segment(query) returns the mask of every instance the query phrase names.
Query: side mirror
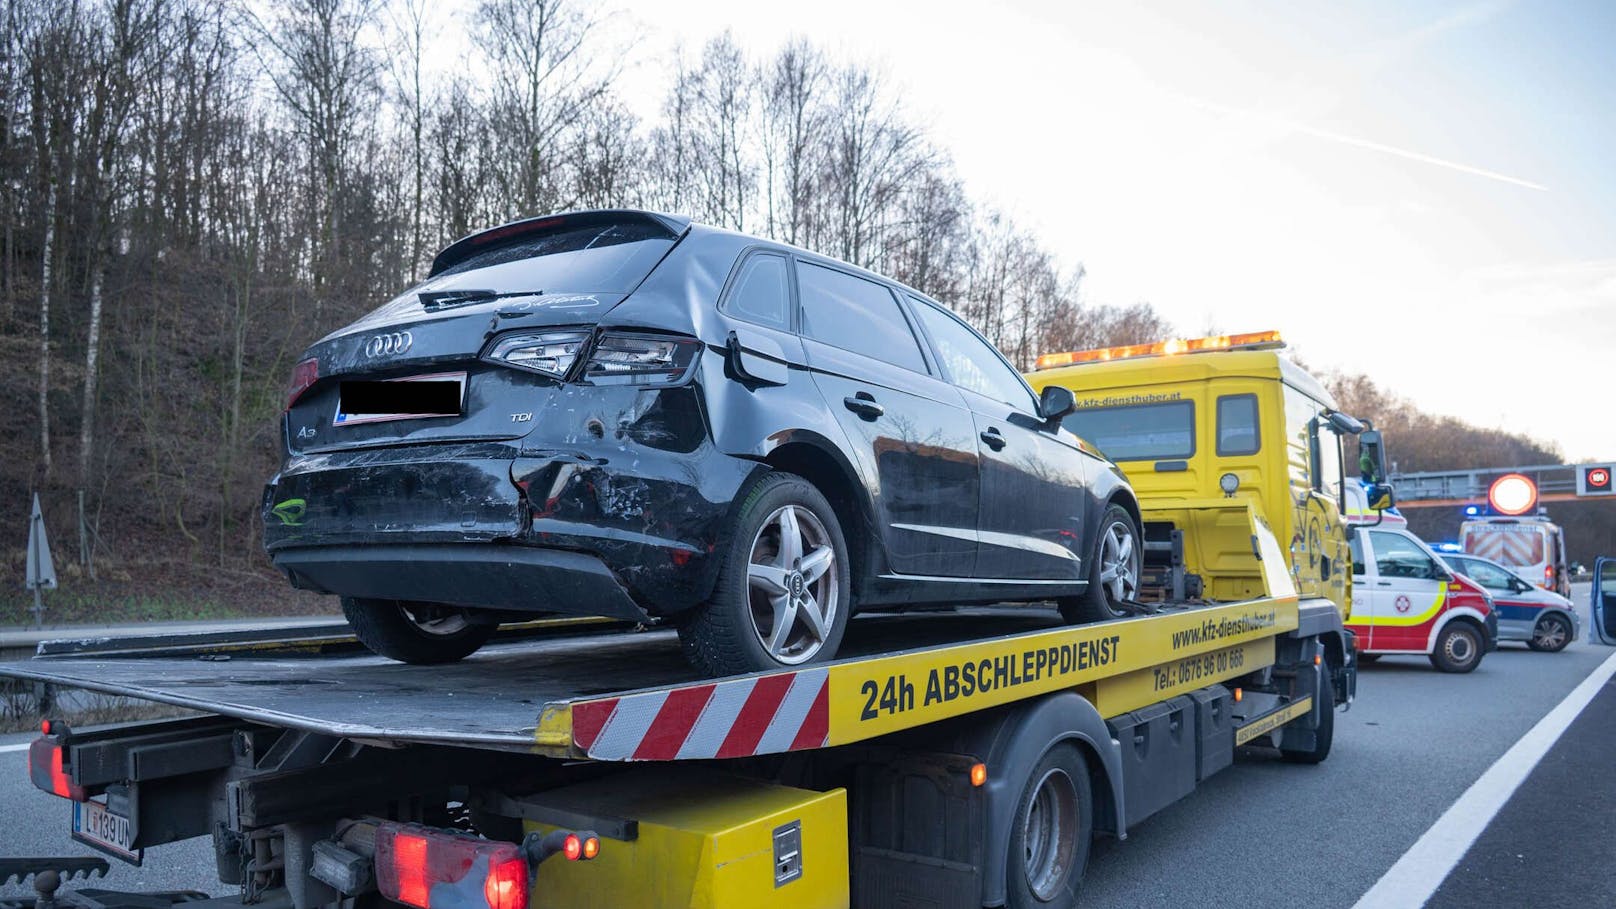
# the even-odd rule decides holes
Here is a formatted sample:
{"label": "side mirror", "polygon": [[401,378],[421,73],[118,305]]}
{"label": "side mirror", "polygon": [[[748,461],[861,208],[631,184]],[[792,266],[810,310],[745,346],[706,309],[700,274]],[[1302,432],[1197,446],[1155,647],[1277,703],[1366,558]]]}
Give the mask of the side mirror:
{"label": "side mirror", "polygon": [[1365,431],[1365,425],[1359,420],[1339,411],[1330,411],[1327,416],[1328,421],[1340,434],[1358,435]]}
{"label": "side mirror", "polygon": [[1530,585],[1518,579],[1510,578],[1510,588],[1512,592],[1517,593],[1527,592],[1531,589]]}
{"label": "side mirror", "polygon": [[[1381,434],[1378,430],[1366,429],[1358,435],[1359,449],[1359,471],[1363,482],[1370,484],[1382,484],[1386,482],[1387,472],[1384,448]],[[1375,498],[1371,494],[1371,502]]]}
{"label": "side mirror", "polygon": [[1040,393],[1039,402],[1040,413],[1044,420],[1052,424],[1076,410],[1075,397],[1070,389],[1059,385],[1052,384],[1044,387]]}
{"label": "side mirror", "polygon": [[1369,508],[1378,512],[1389,510],[1395,506],[1394,488],[1388,483],[1373,483],[1365,489]]}

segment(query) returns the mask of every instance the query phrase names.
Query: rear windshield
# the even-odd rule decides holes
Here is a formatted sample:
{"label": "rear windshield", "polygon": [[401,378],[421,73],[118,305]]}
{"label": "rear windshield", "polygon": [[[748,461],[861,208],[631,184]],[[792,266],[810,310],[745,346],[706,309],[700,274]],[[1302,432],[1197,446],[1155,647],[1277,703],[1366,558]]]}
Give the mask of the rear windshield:
{"label": "rear windshield", "polygon": [[1189,400],[1161,403],[1080,409],[1064,418],[1063,426],[1096,447],[1113,461],[1186,459],[1195,453],[1194,406]]}
{"label": "rear windshield", "polygon": [[[596,225],[519,237],[475,252],[437,274],[430,284],[457,288],[484,287],[498,291],[522,291],[628,293],[638,285],[677,241],[664,227],[650,222],[635,221],[604,225]],[[446,282],[442,279],[476,271],[475,279],[464,278]]]}

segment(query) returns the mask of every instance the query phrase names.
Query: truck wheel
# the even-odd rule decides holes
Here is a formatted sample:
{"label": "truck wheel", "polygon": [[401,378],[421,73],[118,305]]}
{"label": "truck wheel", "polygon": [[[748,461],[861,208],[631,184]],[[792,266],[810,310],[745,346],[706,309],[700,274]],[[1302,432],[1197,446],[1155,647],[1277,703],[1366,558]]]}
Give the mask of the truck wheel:
{"label": "truck wheel", "polygon": [[1479,664],[1483,654],[1481,636],[1470,624],[1460,621],[1453,621],[1441,631],[1430,659],[1434,667],[1444,672],[1457,673],[1467,673],[1474,670]]}
{"label": "truck wheel", "polygon": [[1080,750],[1070,743],[1060,743],[1051,748],[1030,774],[1023,789],[1010,830],[1006,868],[1006,892],[1008,909],[1046,909],[1076,906],[1079,887],[1084,875],[1093,835],[1093,807],[1087,762]]}
{"label": "truck wheel", "polygon": [[1558,614],[1549,614],[1541,618],[1534,627],[1532,636],[1528,644],[1531,650],[1542,652],[1558,652],[1564,650],[1571,640],[1572,630],[1566,619]]}
{"label": "truck wheel", "polygon": [[1320,673],[1320,683],[1314,696],[1321,711],[1321,716],[1318,727],[1315,731],[1315,744],[1311,749],[1301,750],[1291,750],[1281,749],[1281,755],[1284,760],[1295,763],[1316,764],[1323,762],[1328,756],[1332,746],[1335,709],[1333,688],[1329,676],[1327,662],[1321,667],[1324,671]]}
{"label": "truck wheel", "polygon": [[391,600],[343,597],[342,603],[343,612],[360,641],[373,652],[398,661],[415,664],[438,664],[458,661],[479,649],[498,627],[491,623],[474,623],[468,617],[465,610],[442,605]]}
{"label": "truck wheel", "polygon": [[847,546],[834,512],[825,497],[805,479],[780,471],[764,476],[743,501],[711,599],[694,610],[678,624],[686,659],[708,675],[719,676],[797,666],[833,659],[843,637],[851,608],[851,574]]}
{"label": "truck wheel", "polygon": [[1090,562],[1088,587],[1081,596],[1062,599],[1059,604],[1062,616],[1068,623],[1079,624],[1121,618],[1131,614],[1123,604],[1138,597],[1143,547],[1138,528],[1130,514],[1121,505],[1111,504],[1107,508],[1095,539]]}

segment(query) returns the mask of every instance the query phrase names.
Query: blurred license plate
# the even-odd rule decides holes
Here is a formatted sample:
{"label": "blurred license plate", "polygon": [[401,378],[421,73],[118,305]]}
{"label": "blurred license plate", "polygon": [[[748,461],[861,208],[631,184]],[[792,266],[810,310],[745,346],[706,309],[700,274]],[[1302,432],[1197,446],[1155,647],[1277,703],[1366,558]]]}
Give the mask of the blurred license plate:
{"label": "blurred license plate", "polygon": [[421,375],[388,380],[355,380],[341,382],[337,409],[332,425],[341,426],[388,421],[450,417],[462,415],[467,374],[463,372]]}
{"label": "blurred license plate", "polygon": [[132,848],[133,831],[129,819],[115,813],[98,801],[73,802],[72,837],[135,865],[141,864],[142,856]]}

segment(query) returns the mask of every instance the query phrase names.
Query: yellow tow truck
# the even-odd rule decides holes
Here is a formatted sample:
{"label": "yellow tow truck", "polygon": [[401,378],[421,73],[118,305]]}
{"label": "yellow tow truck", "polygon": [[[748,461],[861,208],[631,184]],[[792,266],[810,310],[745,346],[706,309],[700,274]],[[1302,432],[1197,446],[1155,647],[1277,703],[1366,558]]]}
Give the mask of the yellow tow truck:
{"label": "yellow tow truck", "polygon": [[[1192,595],[1198,585],[1210,599],[1239,599],[1260,584],[1243,552],[1248,548],[1238,513],[1249,504],[1284,545],[1293,580],[1302,596],[1327,598],[1350,617],[1352,565],[1345,513],[1360,520],[1392,506],[1392,489],[1379,481],[1386,476],[1380,435],[1366,423],[1339,411],[1331,395],[1318,380],[1283,354],[1285,344],[1277,331],[1265,331],[1042,355],[1027,379],[1036,391],[1052,383],[1073,389],[1078,407],[1064,425],[1118,463],[1127,474],[1141,504],[1148,553],[1158,553],[1157,563],[1187,563]],[[1349,474],[1345,469],[1343,440],[1356,436],[1364,465]],[[1360,477],[1374,484],[1365,491]]]}
{"label": "yellow tow truck", "polygon": [[[1353,698],[1356,668],[1335,574],[1298,589],[1279,538],[1326,510],[1308,502],[1276,519],[1256,496],[1209,497],[1187,486],[1182,498],[1147,512],[1147,521],[1170,521],[1172,546],[1151,593],[1116,619],[1072,627],[1052,608],[963,608],[856,617],[839,661],[785,672],[696,680],[672,632],[572,619],[529,622],[461,664],[428,667],[397,664],[366,654],[353,639],[85,641],[43,645],[35,660],[0,665],[0,677],[163,702],[199,711],[190,717],[78,730],[48,721],[29,750],[35,786],[62,797],[70,836],[118,860],[140,862],[147,847],[203,835],[213,838],[218,880],[233,893],[189,906],[355,907],[378,899],[425,909],[561,907],[1058,907],[1075,905],[1094,836],[1118,837],[1233,762],[1241,746],[1273,747],[1292,762],[1317,763],[1330,754],[1334,712]],[[1275,464],[1300,475],[1289,454],[1258,451],[1227,471],[1255,490]],[[1,868],[55,887],[50,871],[71,873],[103,859],[61,858]],[[168,906],[199,895],[99,892],[94,906]],[[1192,447],[1162,477],[1210,475]],[[58,906],[91,905],[66,891],[52,894]],[[0,909],[33,904],[0,898]]]}

